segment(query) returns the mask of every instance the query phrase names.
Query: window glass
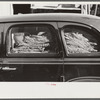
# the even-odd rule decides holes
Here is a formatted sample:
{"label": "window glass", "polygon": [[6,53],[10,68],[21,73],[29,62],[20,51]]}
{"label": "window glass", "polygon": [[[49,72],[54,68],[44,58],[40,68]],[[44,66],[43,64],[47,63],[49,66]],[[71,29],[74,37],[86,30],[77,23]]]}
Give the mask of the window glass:
{"label": "window glass", "polygon": [[18,25],[20,26],[15,26],[10,29],[9,32],[9,40],[8,53],[16,54],[19,53],[56,53],[57,45],[56,39],[54,34],[53,34],[54,32],[52,27],[47,25]]}
{"label": "window glass", "polygon": [[81,29],[80,27],[76,28],[78,27],[66,27],[61,30],[61,31],[64,42],[65,47],[67,52],[67,54],[79,54],[94,53],[99,52],[99,44],[96,37],[95,33],[87,31],[88,30]]}

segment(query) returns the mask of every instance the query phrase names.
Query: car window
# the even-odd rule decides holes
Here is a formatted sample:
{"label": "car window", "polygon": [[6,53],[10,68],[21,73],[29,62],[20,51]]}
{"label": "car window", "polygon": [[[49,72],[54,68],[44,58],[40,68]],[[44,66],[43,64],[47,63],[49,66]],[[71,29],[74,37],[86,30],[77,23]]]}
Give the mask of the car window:
{"label": "car window", "polygon": [[16,25],[18,26],[14,26],[9,29],[8,43],[8,47],[7,48],[8,54],[33,54],[37,53],[42,54],[47,53],[45,54],[53,53],[57,53],[57,44],[56,37],[54,32],[54,28],[52,26],[46,25]]}
{"label": "car window", "polygon": [[64,44],[66,51],[67,55],[74,55],[78,56],[76,55],[84,56],[84,55],[86,56],[98,53],[99,51],[99,47],[100,49],[99,44],[100,46],[98,39],[97,40],[98,36],[96,34],[91,31],[90,31],[87,29],[82,28],[78,27],[64,27],[61,31],[64,43]]}

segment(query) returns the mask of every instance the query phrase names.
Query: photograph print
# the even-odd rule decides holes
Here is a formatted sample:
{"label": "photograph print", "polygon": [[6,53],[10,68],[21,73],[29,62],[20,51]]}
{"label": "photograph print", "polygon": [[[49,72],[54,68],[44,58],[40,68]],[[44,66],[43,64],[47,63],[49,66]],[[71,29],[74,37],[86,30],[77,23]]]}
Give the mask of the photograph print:
{"label": "photograph print", "polygon": [[36,3],[38,2],[20,3],[12,3],[0,3],[0,59],[0,82],[100,82],[100,4],[82,3],[76,3],[58,2],[44,2]]}

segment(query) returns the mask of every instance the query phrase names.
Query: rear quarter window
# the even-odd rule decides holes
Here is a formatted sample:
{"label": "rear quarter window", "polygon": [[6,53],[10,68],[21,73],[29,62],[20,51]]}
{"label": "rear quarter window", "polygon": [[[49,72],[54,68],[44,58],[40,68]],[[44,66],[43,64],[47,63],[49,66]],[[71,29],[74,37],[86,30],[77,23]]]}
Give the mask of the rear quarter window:
{"label": "rear quarter window", "polygon": [[96,34],[95,32],[90,30],[83,27],[68,26],[64,27],[61,31],[61,32],[64,44],[65,50],[66,50],[66,54],[69,56],[100,56],[99,51],[100,53],[100,43],[99,39],[100,35]]}

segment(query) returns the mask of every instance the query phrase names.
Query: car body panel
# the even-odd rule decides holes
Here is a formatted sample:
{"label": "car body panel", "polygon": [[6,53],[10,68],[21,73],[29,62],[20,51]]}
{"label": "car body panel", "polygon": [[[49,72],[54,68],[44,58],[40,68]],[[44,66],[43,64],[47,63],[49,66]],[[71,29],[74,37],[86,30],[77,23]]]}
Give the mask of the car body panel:
{"label": "car body panel", "polygon": [[[91,56],[91,53],[88,53],[84,55],[85,54],[78,55],[77,52],[74,56],[73,54],[72,56],[67,54],[66,52],[67,52],[65,48],[65,45],[68,46],[65,44],[64,46],[64,44],[65,40],[64,42],[63,37],[61,34],[63,43],[65,53],[64,56],[64,73],[65,79],[66,81],[72,78],[72,79],[76,77],[79,77],[90,76],[88,75],[92,76],[100,76],[99,74],[95,75],[97,74],[95,73],[100,73],[100,55],[99,51],[97,54],[93,53],[95,54]],[[59,31],[62,32],[60,31],[64,29],[64,27],[70,27],[68,26],[72,27],[72,26],[74,27],[79,26],[79,27],[81,30],[80,26],[81,27],[84,29],[92,30],[93,33],[94,31],[94,34],[98,35],[99,38],[99,31],[97,34],[96,31],[93,30],[94,27],[92,29],[92,26],[88,26],[86,23],[86,25],[82,23],[64,22],[58,22]],[[98,71],[98,72],[95,71],[99,70]],[[88,78],[87,79],[88,81]]]}
{"label": "car body panel", "polygon": [[0,18],[0,22],[2,23],[13,22],[19,22],[30,21],[34,21],[39,22],[37,21],[41,22],[39,21],[46,21],[44,22],[49,21],[53,21],[51,22],[55,21],[53,22],[63,21],[74,22],[86,24],[90,26],[94,27],[100,31],[100,27],[98,25],[100,22],[100,18],[96,16],[90,15],[79,14],[71,13],[73,14],[69,13],[65,14],[66,13],[45,13],[47,14],[43,13],[45,14],[41,13],[43,14],[29,14],[25,15],[27,14],[23,15],[22,14],[20,15],[14,15],[11,17],[12,16]]}
{"label": "car body panel", "polygon": [[[15,25],[32,24],[47,24],[52,25],[55,29],[56,30],[57,30],[57,26],[56,22],[43,22],[45,23],[41,22],[20,22],[16,23],[7,23],[5,24],[4,33],[4,38],[3,42],[4,46],[3,50],[5,51],[3,55],[2,64],[3,69],[2,71],[6,74],[2,75],[2,81],[60,81],[59,78],[61,76],[57,75],[59,74],[58,70],[59,68],[62,69],[63,65],[63,59],[61,54],[58,56],[53,57],[45,56],[43,58],[43,55],[39,56],[27,57],[28,56],[24,57],[12,56],[7,55],[6,50],[7,52],[5,44],[7,45],[7,36],[9,28]],[[60,49],[61,51],[61,48]],[[60,51],[59,52],[60,54]],[[15,69],[17,70],[14,70]]]}
{"label": "car body panel", "polygon": [[[19,15],[15,15],[11,17],[0,18],[0,23],[1,29],[0,31],[2,39],[1,46],[1,56],[0,60],[1,64],[1,70],[0,81],[66,81],[72,78],[85,76],[89,76],[95,75],[100,76],[100,57],[100,53],[97,54],[92,57],[88,53],[88,57],[82,56],[83,57],[75,56],[71,57],[69,56],[65,53],[66,51],[64,45],[62,36],[60,31],[65,25],[68,26],[72,25],[74,26],[78,26],[89,29],[89,30],[97,32],[99,35],[100,33],[100,18],[95,16],[89,15],[75,14],[55,13],[48,13],[46,14],[37,14]],[[58,41],[59,47],[59,52],[57,56],[51,56],[47,55],[43,56],[44,55],[36,56],[29,56],[25,55],[23,56],[15,55],[11,55],[7,54],[7,43],[9,42],[7,36],[9,33],[9,29],[13,26],[20,25],[24,25],[27,24],[41,24],[50,25],[54,27]],[[62,78],[61,80],[59,79]]]}

